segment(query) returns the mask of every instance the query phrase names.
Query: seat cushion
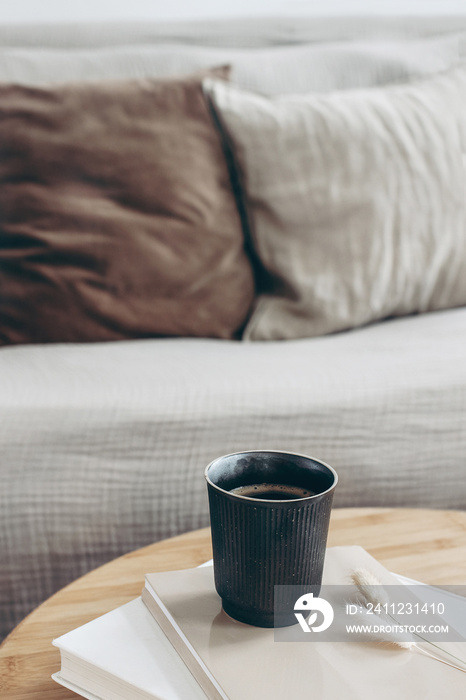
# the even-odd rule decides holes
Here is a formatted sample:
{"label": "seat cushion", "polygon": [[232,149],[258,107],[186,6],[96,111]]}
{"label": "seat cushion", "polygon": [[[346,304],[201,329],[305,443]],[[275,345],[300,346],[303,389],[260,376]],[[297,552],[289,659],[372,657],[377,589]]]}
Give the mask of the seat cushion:
{"label": "seat cushion", "polygon": [[209,523],[203,470],[216,456],[246,449],[279,449],[310,454],[336,467],[340,478],[335,497],[335,506],[397,506],[465,508],[466,400],[466,308],[389,321],[340,335],[285,342],[250,343],[197,339],[166,339],[83,345],[20,346],[0,349],[0,452],[1,456],[0,523],[0,594],[3,631],[54,590],[88,570],[130,549]]}

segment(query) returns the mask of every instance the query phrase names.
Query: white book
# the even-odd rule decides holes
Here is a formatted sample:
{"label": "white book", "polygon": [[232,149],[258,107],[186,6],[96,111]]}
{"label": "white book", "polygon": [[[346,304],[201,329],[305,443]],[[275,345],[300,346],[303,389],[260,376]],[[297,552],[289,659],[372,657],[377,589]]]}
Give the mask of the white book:
{"label": "white book", "polygon": [[[410,651],[388,648],[372,643],[275,643],[273,630],[256,628],[236,622],[222,614],[220,601],[213,587],[212,566],[203,570],[190,570],[149,575],[143,595],[159,602],[152,611],[157,617],[161,602],[166,611],[160,619],[168,638],[140,597],[54,640],[61,653],[61,670],[53,676],[56,681],[89,700],[205,700],[210,697],[238,700],[312,697],[321,700],[353,699],[362,700],[436,700],[440,697],[457,700],[466,698],[466,674]],[[371,562],[376,574],[389,573],[359,547],[330,548],[327,553],[324,577],[328,583],[342,582],[341,571]],[[173,594],[181,600],[182,616],[172,606]],[[189,590],[188,578],[197,590]]]}
{"label": "white book", "polygon": [[[461,671],[415,651],[390,644],[367,641],[320,641],[321,637],[311,634],[301,641],[302,631],[298,625],[284,629],[293,641],[279,642],[285,637],[272,629],[258,628],[233,620],[222,610],[221,601],[215,590],[212,569],[189,569],[181,571],[147,574],[142,599],[204,690],[210,700],[285,700],[289,698],[315,698],[319,700],[337,700],[349,698],[356,700],[436,700],[441,697],[450,700],[463,700],[466,696],[466,663]],[[350,584],[352,569],[364,568],[376,575],[383,585],[401,587],[398,579],[360,547],[335,547],[327,550],[323,581],[324,585],[337,587]],[[466,660],[466,642],[449,642],[442,644],[443,658],[448,660],[447,649]],[[466,600],[456,596],[456,614],[466,617]],[[339,591],[334,590],[333,606],[344,604]],[[451,594],[436,591],[445,601]],[[424,594],[436,589],[420,586]]]}
{"label": "white book", "polygon": [[141,600],[138,598],[54,640],[53,644],[59,648],[61,656],[61,670],[53,676],[54,680],[89,700],[207,700],[205,695]]}

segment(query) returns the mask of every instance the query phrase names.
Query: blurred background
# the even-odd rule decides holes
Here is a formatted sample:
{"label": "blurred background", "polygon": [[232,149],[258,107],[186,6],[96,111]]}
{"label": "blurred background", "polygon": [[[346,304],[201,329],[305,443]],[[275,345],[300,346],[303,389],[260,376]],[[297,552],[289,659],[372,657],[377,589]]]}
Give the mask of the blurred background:
{"label": "blurred background", "polygon": [[402,15],[463,14],[466,10],[466,0],[376,0],[328,0],[324,2],[313,0],[224,0],[220,2],[216,0],[172,0],[131,0],[82,0],[78,3],[65,3],[61,0],[16,0],[13,4],[4,0],[1,4],[0,23],[35,22],[77,22],[140,19],[195,19],[233,17],[313,15],[355,15],[359,14]]}

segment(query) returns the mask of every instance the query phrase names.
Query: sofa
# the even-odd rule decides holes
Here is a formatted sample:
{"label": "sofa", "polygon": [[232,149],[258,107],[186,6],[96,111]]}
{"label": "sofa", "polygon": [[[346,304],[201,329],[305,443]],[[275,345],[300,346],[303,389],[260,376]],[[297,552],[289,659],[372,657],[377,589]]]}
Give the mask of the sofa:
{"label": "sofa", "polygon": [[[312,455],[334,466],[340,476],[334,506],[420,507],[462,509],[466,507],[466,302],[461,281],[466,267],[464,221],[464,175],[440,183],[454,203],[445,215],[459,223],[442,259],[445,280],[456,269],[456,291],[433,305],[423,301],[356,313],[354,323],[331,314],[331,322],[312,326],[287,270],[271,272],[285,259],[282,251],[271,262],[261,242],[264,208],[257,205],[262,193],[244,199],[244,170],[252,187],[254,167],[247,159],[255,151],[241,143],[236,128],[246,110],[274,110],[294,109],[297,93],[327,96],[356,90],[361,98],[390,84],[397,101],[412,104],[410,87],[460,69],[466,55],[466,16],[425,18],[286,19],[93,26],[0,26],[0,101],[32,99],[44,86],[89,82],[96,86],[82,114],[84,124],[102,82],[165,77],[205,71],[203,86],[226,164],[214,182],[199,176],[207,212],[219,217],[210,194],[219,183],[224,193],[227,171],[234,198],[227,201],[226,230],[234,219],[245,240],[222,258],[226,241],[206,243],[199,263],[209,281],[221,270],[210,297],[209,315],[201,313],[206,296],[196,297],[198,268],[190,266],[192,302],[187,323],[174,323],[170,304],[156,320],[161,330],[131,326],[125,336],[108,323],[103,336],[87,330],[55,334],[58,322],[65,325],[74,311],[66,305],[56,315],[43,313],[38,277],[26,272],[14,290],[17,308],[26,309],[15,327],[0,308],[0,558],[0,638],[45,598],[76,577],[132,549],[208,524],[208,509],[203,470],[214,457],[241,450],[267,448]],[[31,222],[11,216],[12,185],[38,183],[39,174],[8,175],[2,169],[3,212],[0,217],[0,276],[10,294],[11,238]],[[370,215],[354,219],[355,205],[345,202],[337,222],[354,221],[354,241]],[[115,273],[115,283],[139,266],[129,253]],[[232,65],[233,93],[212,69]],[[275,237],[289,246],[294,234],[272,223]],[[319,271],[300,267],[301,247],[293,266],[305,280]],[[154,294],[153,304],[144,307],[144,319],[167,301]],[[97,223],[99,201],[84,199]],[[409,274],[420,276],[415,256],[406,263]],[[29,317],[35,332],[28,338],[20,333]],[[87,157],[98,161],[99,144],[93,142]],[[184,275],[182,251],[176,250],[176,268]],[[15,169],[25,152],[15,142]],[[352,269],[345,254],[339,264],[344,274]],[[432,89],[451,94],[451,86],[439,82]],[[43,108],[30,130],[48,118]],[[184,210],[196,209],[196,189]],[[132,156],[121,141],[119,148],[129,164]],[[232,298],[242,298],[241,309],[229,305]],[[322,200],[322,168],[316,187]],[[172,249],[162,263],[167,267],[175,254]],[[11,159],[11,148],[2,142],[0,148]],[[348,157],[348,168],[356,161],[354,148]],[[260,301],[260,323],[252,322]],[[411,209],[420,209],[419,200],[413,196]],[[102,291],[95,281],[93,302]],[[50,335],[39,335],[50,320]],[[225,302],[225,285],[234,290]],[[130,92],[125,103],[137,104]],[[52,219],[41,218],[42,230]],[[445,107],[445,120],[455,110]],[[430,220],[441,215],[433,207]],[[274,95],[287,93],[277,104]],[[68,194],[61,190],[60,207]],[[138,181],[138,193],[148,185]],[[395,198],[404,200],[401,186]],[[279,297],[287,302],[273,307]]]}

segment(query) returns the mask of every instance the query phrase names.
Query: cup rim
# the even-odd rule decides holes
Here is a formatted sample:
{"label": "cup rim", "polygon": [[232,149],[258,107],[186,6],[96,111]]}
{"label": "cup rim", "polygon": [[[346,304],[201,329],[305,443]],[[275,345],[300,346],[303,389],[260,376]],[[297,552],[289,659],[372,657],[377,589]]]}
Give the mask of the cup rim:
{"label": "cup rim", "polygon": [[[219,456],[210,462],[204,470],[204,476],[208,484],[218,491],[234,499],[240,499],[257,504],[264,503],[272,504],[285,503],[295,503],[310,501],[314,499],[318,499],[335,489],[338,482],[338,475],[335,469],[320,459],[305,454],[288,451],[269,449],[256,449],[252,450],[244,450]],[[209,478],[208,473],[211,466],[220,459],[251,453],[270,453],[274,454],[287,455],[304,458],[320,464],[327,468],[332,474],[334,479],[332,485],[327,489],[319,493],[300,498],[284,499],[276,499],[254,498],[233,493],[220,487]]]}

